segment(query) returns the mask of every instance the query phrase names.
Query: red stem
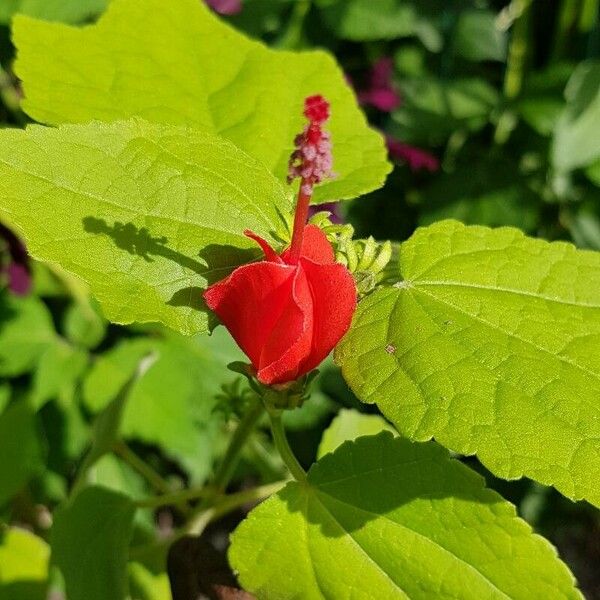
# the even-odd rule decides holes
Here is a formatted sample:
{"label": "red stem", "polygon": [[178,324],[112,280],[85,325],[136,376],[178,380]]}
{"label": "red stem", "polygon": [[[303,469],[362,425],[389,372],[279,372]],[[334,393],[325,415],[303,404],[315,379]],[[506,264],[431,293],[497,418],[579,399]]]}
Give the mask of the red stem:
{"label": "red stem", "polygon": [[289,259],[290,263],[295,264],[297,263],[300,256],[303,238],[304,228],[307,221],[311,196],[303,193],[303,189],[305,185],[304,179],[302,179],[298,196],[294,221],[292,239],[290,249]]}

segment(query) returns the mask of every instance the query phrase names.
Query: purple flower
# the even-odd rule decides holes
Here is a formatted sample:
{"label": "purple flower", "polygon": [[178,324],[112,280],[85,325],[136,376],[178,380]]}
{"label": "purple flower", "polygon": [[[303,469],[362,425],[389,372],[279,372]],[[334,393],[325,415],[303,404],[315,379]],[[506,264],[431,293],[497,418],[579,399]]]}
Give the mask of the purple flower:
{"label": "purple flower", "polygon": [[220,14],[225,15],[234,15],[240,13],[242,10],[242,0],[205,0],[206,4],[210,6],[213,10]]}
{"label": "purple flower", "polygon": [[368,81],[368,87],[364,90],[358,90],[358,96],[359,102],[364,105],[370,105],[384,112],[390,112],[396,108],[401,104],[401,99],[400,95],[393,86],[392,78],[394,67],[392,57],[383,57],[374,64],[369,74]]}
{"label": "purple flower", "polygon": [[424,169],[430,172],[435,172],[440,169],[440,164],[438,158],[426,151],[416,147],[409,145],[389,136],[385,136],[389,154],[392,159],[407,163],[410,169],[414,171]]}
{"label": "purple flower", "polygon": [[9,290],[16,295],[26,295],[30,291],[32,282],[29,267],[29,259],[25,247],[10,229],[0,223],[0,240],[4,241],[8,257],[4,257],[0,256],[0,275],[5,276],[8,281]]}

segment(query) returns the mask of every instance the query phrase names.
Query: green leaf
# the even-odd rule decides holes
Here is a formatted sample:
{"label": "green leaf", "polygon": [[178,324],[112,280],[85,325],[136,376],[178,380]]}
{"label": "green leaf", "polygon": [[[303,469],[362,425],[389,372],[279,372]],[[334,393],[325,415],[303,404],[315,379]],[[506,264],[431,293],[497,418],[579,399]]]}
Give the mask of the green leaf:
{"label": "green leaf", "polygon": [[518,160],[509,156],[487,157],[481,145],[467,145],[456,159],[456,163],[450,172],[443,171],[413,194],[414,199],[420,203],[419,225],[428,225],[440,220],[451,218],[470,224],[478,224],[490,226],[516,226],[528,232],[535,231],[539,221],[540,203],[539,194],[533,192],[531,179],[523,170]]}
{"label": "green leaf", "polygon": [[65,334],[70,341],[85,348],[93,349],[100,344],[106,334],[107,324],[100,314],[90,302],[73,302],[69,307],[66,312],[64,320],[64,326]]}
{"label": "green leaf", "polygon": [[45,305],[38,299],[32,296],[22,298],[0,294],[0,376],[16,377],[33,369],[40,358],[55,340],[56,336],[51,316]]}
{"label": "green leaf", "polygon": [[525,97],[518,102],[518,109],[521,116],[526,123],[531,126],[533,130],[543,136],[550,136],[553,132],[564,108],[564,102],[559,98],[548,96],[534,96],[532,97]]}
{"label": "green leaf", "polygon": [[416,440],[434,439],[456,452],[475,455],[497,476],[510,479],[526,476],[555,487],[570,499],[586,499],[600,507],[600,408],[597,401],[600,390],[600,254],[576,250],[570,243],[550,243],[525,237],[519,230],[509,228],[491,229],[447,221],[419,230],[400,248],[400,282],[389,288],[380,289],[360,303],[352,328],[337,350],[336,361],[341,365],[345,379],[364,402],[375,402],[401,433]]}
{"label": "green leaf", "polygon": [[65,579],[66,589],[69,600],[123,600],[127,597],[127,570],[128,546],[131,535],[133,518],[135,509],[131,501],[125,496],[100,487],[91,487],[85,489],[80,493],[63,508],[57,511],[51,534],[51,544],[53,561],[60,569]]}
{"label": "green leaf", "polygon": [[4,410],[8,405],[10,401],[12,392],[11,386],[7,382],[0,384],[0,416],[4,411]]}
{"label": "green leaf", "polygon": [[506,34],[497,25],[497,16],[490,10],[466,10],[460,14],[453,36],[454,51],[460,56],[472,61],[503,61],[506,57]]}
{"label": "green leaf", "polygon": [[[202,300],[203,287],[227,275],[236,266],[260,255],[256,245],[242,234],[246,227],[265,237],[285,227],[280,214],[289,212],[289,196],[269,172],[226,140],[181,127],[161,126],[134,120],[106,125],[97,123],[53,129],[35,126],[24,131],[7,129],[0,132],[0,215],[4,215],[22,232],[31,254],[38,259],[57,263],[87,282],[101,304],[108,319],[120,323],[159,321],[185,334],[207,331],[208,319]],[[31,346],[30,332],[25,343]],[[17,334],[27,329],[19,327]]]}
{"label": "green leaf", "polygon": [[8,23],[16,13],[51,21],[57,21],[71,23],[79,23],[97,15],[106,8],[107,0],[3,0],[0,4],[0,23]]}
{"label": "green leaf", "polygon": [[28,482],[32,477],[43,469],[42,451],[35,420],[35,414],[27,401],[21,400],[10,405],[0,417],[0,507],[4,504]]}
{"label": "green leaf", "polygon": [[90,449],[78,471],[78,477],[74,485],[75,489],[79,488],[89,476],[89,472],[99,459],[112,450],[118,439],[123,426],[124,414],[133,389],[138,380],[154,362],[155,356],[149,355],[140,361],[135,372],[131,374],[114,399],[98,416],[94,423],[92,434],[92,443]]}
{"label": "green leaf", "polygon": [[146,567],[139,563],[135,562],[128,565],[129,580],[132,596],[136,600],[172,600],[171,590],[168,577],[166,573],[153,574]]}
{"label": "green leaf", "polygon": [[48,567],[50,551],[48,546],[42,539],[27,531],[16,528],[0,529],[0,600],[46,600],[47,594]]}
{"label": "green leaf", "polygon": [[588,166],[585,172],[588,179],[597,186],[600,187],[600,159]]}
{"label": "green leaf", "polygon": [[396,430],[386,421],[381,416],[365,414],[353,409],[342,409],[325,431],[319,446],[317,455],[319,459],[325,455],[333,452],[346,441],[352,441],[362,436],[373,435],[386,431],[390,431],[393,435],[397,435]]}
{"label": "green leaf", "polygon": [[117,395],[119,391],[132,375],[143,358],[156,350],[157,342],[149,338],[123,339],[115,347],[103,354],[98,356],[87,375],[83,385],[83,398],[87,408],[93,412],[98,412],[104,409]]}
{"label": "green leaf", "polygon": [[402,82],[403,103],[393,114],[394,127],[392,133],[407,142],[431,145],[437,145],[444,142],[456,129],[465,129],[473,132],[481,129],[489,120],[491,113],[498,103],[498,92],[483,80],[475,79],[459,79],[444,81],[431,78],[416,78]]}
{"label": "green leaf", "polygon": [[203,480],[210,471],[217,436],[221,434],[223,415],[217,411],[217,395],[222,384],[230,381],[236,376],[226,368],[227,363],[240,358],[240,352],[224,328],[219,328],[209,337],[185,338],[175,335],[165,341],[141,339],[123,342],[113,350],[100,357],[84,383],[84,396],[86,404],[92,411],[100,410],[115,397],[118,383],[123,384],[131,375],[143,356],[151,351],[157,360],[132,388],[124,407],[121,434],[126,438],[160,446],[166,454],[175,460],[190,473],[197,482]]}
{"label": "green leaf", "polygon": [[86,351],[75,348],[58,338],[46,351],[40,359],[34,377],[32,396],[32,402],[37,410],[49,400],[58,399],[64,404],[69,404],[72,399],[75,386],[88,365],[89,356]]}
{"label": "green leaf", "polygon": [[324,20],[331,29],[341,38],[356,41],[391,39],[413,35],[417,26],[418,17],[412,2],[393,0],[380,0],[376,3],[366,0],[318,0],[317,4],[320,8]]}
{"label": "green leaf", "polygon": [[529,526],[516,516],[514,507],[483,485],[483,479],[457,461],[450,459],[445,451],[435,444],[417,444],[384,433],[345,443],[335,452],[324,457],[310,470],[307,484],[291,483],[251,512],[234,533],[228,557],[243,586],[261,598],[317,600],[396,598],[424,599],[455,598],[479,600],[483,598],[505,598],[529,600],[533,594],[545,598],[583,598],[575,588],[572,576],[549,543],[532,532]]}
{"label": "green leaf", "polygon": [[305,96],[320,92],[332,102],[331,131],[334,143],[334,165],[337,178],[318,187],[314,196],[317,202],[355,197],[381,186],[390,169],[382,136],[370,129],[342,72],[330,55],[321,51],[298,53],[272,50],[247,38],[223,23],[200,0],[114,0],[97,25],[79,30],[18,17],[14,25],[14,40],[19,52],[15,68],[24,83],[26,99],[22,107],[35,119],[50,125],[94,120],[113,121],[138,116],[153,122],[192,126],[211,133],[219,133],[259,160],[281,180],[285,179],[294,138],[304,125],[302,107]]}
{"label": "green leaf", "polygon": [[308,400],[302,404],[302,406],[293,410],[287,410],[283,412],[282,419],[286,430],[291,431],[303,431],[317,427],[329,417],[331,419],[331,414],[336,412],[337,404],[319,389],[313,389]]}
{"label": "green leaf", "polygon": [[580,64],[573,73],[565,90],[566,106],[556,125],[553,142],[552,159],[556,168],[560,170],[570,170],[588,165],[600,157],[600,137],[596,134],[600,129],[600,62],[589,61]]}

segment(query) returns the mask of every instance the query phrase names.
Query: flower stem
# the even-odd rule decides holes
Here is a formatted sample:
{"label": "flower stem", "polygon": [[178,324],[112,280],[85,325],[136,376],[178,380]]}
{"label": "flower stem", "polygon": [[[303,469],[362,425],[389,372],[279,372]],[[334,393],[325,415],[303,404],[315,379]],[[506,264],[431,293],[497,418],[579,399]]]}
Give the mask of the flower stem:
{"label": "flower stem", "polygon": [[146,479],[147,482],[158,492],[165,494],[171,493],[172,489],[166,481],[149,465],[136,454],[122,441],[117,441],[113,447],[113,452],[126,462],[126,463]]}
{"label": "flower stem", "polygon": [[293,477],[300,482],[305,482],[307,478],[306,473],[298,461],[290,447],[286,436],[281,416],[281,411],[277,410],[269,410],[269,414],[274,442],[283,460]]}
{"label": "flower stem", "polygon": [[290,262],[293,264],[297,263],[300,256],[304,229],[308,216],[311,195],[305,194],[303,191],[305,184],[304,178],[301,182],[295,213],[292,238],[290,249]]}
{"label": "flower stem", "polygon": [[233,435],[223,460],[216,473],[213,481],[209,488],[209,492],[205,495],[203,500],[193,512],[188,523],[185,527],[186,534],[200,535],[208,524],[216,517],[217,498],[222,496],[233,474],[238,462],[240,453],[248,437],[253,430],[258,420],[264,412],[264,406],[258,398],[255,403],[243,417]]}
{"label": "flower stem", "polygon": [[[194,522],[177,530],[167,537],[153,542],[134,547],[130,551],[130,558],[141,558],[154,553],[157,549],[166,547],[182,537],[190,533],[200,534],[209,523],[251,502],[257,502],[267,498],[281,489],[288,482],[284,480],[267,484],[221,497],[219,501],[212,506],[197,514]],[[142,501],[137,504],[138,507],[150,507],[150,501],[160,499],[161,497],[147,501]],[[161,506],[157,502],[154,506]]]}
{"label": "flower stem", "polygon": [[216,473],[211,487],[214,491],[214,495],[219,495],[224,492],[238,463],[240,453],[248,437],[254,428],[257,422],[263,413],[264,409],[262,402],[257,400],[244,416],[240,422],[233,435],[222,462]]}
{"label": "flower stem", "polygon": [[515,100],[519,95],[522,88],[525,71],[525,65],[528,53],[529,19],[532,0],[520,0],[520,7],[521,11],[514,24],[511,40],[509,45],[506,70],[504,84],[504,95],[509,100]]}

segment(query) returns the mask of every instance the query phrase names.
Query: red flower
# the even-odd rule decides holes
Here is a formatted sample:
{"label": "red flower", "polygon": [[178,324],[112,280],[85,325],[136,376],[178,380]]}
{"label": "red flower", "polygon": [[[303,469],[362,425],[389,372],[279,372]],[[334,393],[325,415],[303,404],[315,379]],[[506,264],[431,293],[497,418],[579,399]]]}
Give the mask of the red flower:
{"label": "red flower", "polygon": [[240,267],[224,280],[210,287],[204,294],[207,305],[216,313],[253,364],[259,380],[265,384],[283,383],[295,380],[318,366],[332,350],[349,328],[356,305],[356,287],[352,276],[343,265],[335,263],[333,250],[322,231],[313,224],[305,227],[299,261],[293,264],[290,248],[279,257],[266,241],[248,231],[244,233],[258,242],[265,252],[265,260]]}
{"label": "red flower", "polygon": [[260,245],[266,255],[264,260],[237,268],[230,276],[208,288],[204,295],[208,307],[214,311],[252,362],[260,382],[269,385],[293,381],[317,367],[332,350],[349,328],[356,306],[356,285],[350,272],[342,264],[336,264],[333,250],[324,233],[314,225],[305,225],[314,185],[330,175],[332,161],[329,134],[321,128],[329,116],[329,104],[322,96],[313,96],[306,99],[304,113],[310,122],[295,140],[296,149],[290,160],[289,181],[301,178],[291,245],[280,255],[263,239],[248,230],[244,233]]}

